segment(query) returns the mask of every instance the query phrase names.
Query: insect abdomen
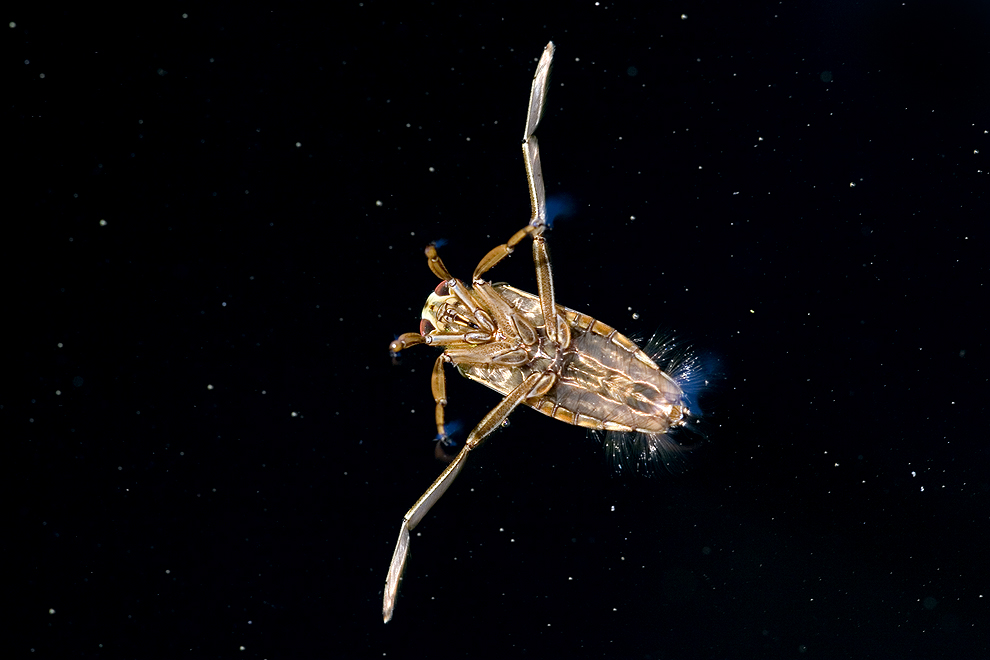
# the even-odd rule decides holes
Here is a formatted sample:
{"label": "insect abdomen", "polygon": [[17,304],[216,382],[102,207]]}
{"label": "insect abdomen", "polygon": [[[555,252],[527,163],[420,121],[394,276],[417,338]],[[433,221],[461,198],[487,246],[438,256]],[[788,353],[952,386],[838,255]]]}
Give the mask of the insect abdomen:
{"label": "insect abdomen", "polygon": [[583,315],[570,312],[581,319],[574,318],[572,339],[556,386],[532,407],[559,420],[592,429],[665,433],[683,417],[684,396],[680,387],[651,361],[628,339],[608,326]]}

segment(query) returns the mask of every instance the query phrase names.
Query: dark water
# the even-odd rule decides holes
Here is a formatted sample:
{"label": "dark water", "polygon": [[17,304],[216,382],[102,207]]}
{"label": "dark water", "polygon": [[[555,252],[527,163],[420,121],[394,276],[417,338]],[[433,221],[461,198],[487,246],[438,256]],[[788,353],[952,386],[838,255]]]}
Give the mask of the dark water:
{"label": "dark water", "polygon": [[[987,11],[980,2],[951,3],[935,13],[899,3],[798,8],[777,2],[736,8],[586,4],[545,10],[445,4],[396,7],[367,2],[302,10],[237,3],[204,11],[159,5],[106,15],[85,10],[8,17],[7,163],[8,359],[1,412],[12,498],[13,602],[20,617],[6,641],[12,657],[977,658],[988,652],[986,374],[988,123]],[[482,255],[526,224],[530,210],[519,146],[533,66],[550,38],[559,47],[540,141],[548,193],[569,195],[572,209],[548,234],[559,302],[644,339],[661,327],[694,344],[715,364],[715,385],[701,396],[707,440],[682,476],[619,480],[585,432],[522,409],[477,452],[449,493],[415,531],[409,571],[392,623],[381,626],[381,589],[402,515],[437,474],[429,375],[437,351],[419,346],[393,364],[386,347],[396,334],[417,330],[421,305],[436,283],[421,250],[438,238],[450,272],[467,279]],[[497,403],[498,396],[450,373],[448,416],[469,428]],[[491,275],[532,292],[535,282],[527,248]]]}

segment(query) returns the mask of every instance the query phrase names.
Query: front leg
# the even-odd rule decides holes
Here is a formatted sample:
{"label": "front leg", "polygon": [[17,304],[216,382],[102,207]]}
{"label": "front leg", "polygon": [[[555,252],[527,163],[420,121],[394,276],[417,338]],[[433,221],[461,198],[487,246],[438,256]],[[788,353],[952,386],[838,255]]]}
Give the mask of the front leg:
{"label": "front leg", "polygon": [[408,559],[410,542],[410,533],[445,492],[462,469],[470,452],[481,444],[483,440],[502,424],[512,411],[528,397],[542,374],[538,372],[534,372],[504,398],[472,431],[465,442],[464,446],[454,459],[405,515],[402,524],[385,583],[383,602],[383,619],[385,623],[389,622],[394,611],[399,585]]}
{"label": "front leg", "polygon": [[513,251],[514,246],[527,235],[533,235],[533,254],[537,283],[537,289],[548,340],[553,343],[566,347],[569,343],[568,333],[562,326],[566,326],[566,322],[556,309],[553,275],[545,239],[542,234],[542,228],[529,225],[513,235],[508,243],[499,246],[490,251],[479,264],[474,273],[473,278],[476,288],[484,283],[480,276]]}

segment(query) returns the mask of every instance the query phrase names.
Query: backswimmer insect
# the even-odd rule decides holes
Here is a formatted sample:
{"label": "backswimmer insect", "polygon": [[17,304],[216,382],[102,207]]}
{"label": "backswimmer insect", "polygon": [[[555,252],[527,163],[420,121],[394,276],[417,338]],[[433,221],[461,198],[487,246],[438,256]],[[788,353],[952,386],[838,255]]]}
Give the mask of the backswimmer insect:
{"label": "backswimmer insect", "polygon": [[[552,272],[546,245],[546,200],[536,131],[544,110],[554,45],[551,41],[540,58],[532,84],[522,147],[532,207],[530,223],[483,257],[473,273],[470,288],[449,273],[432,244],[425,249],[429,267],[441,281],[424,305],[419,332],[402,334],[389,345],[393,355],[420,343],[444,348],[434,365],[431,381],[438,437],[443,444],[448,436],[445,427],[446,387],[444,365],[451,362],[462,375],[505,396],[468,435],[460,452],[404,516],[384,587],[383,618],[386,624],[393,615],[398,589],[409,555],[410,533],[450,486],[471,454],[521,403],[569,424],[604,432],[606,450],[618,471],[633,469],[648,472],[677,460],[685,448],[667,434],[688,426],[692,418],[689,391],[702,383],[698,360],[688,351],[674,349],[671,342],[661,343],[654,357],[666,366],[666,372],[631,340],[602,322],[556,303]],[[481,278],[516,248],[528,236],[532,241],[538,294],[530,294],[503,283],[491,283]]]}

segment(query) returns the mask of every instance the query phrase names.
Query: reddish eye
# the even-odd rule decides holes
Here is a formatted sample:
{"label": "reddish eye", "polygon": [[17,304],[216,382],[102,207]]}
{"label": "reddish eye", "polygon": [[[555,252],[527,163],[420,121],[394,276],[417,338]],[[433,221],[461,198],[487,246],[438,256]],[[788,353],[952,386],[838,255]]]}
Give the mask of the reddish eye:
{"label": "reddish eye", "polygon": [[425,337],[432,331],[435,329],[432,323],[425,319],[421,319],[420,324],[420,334]]}
{"label": "reddish eye", "polygon": [[439,296],[449,296],[449,290],[446,281],[442,281],[435,289],[435,294]]}

